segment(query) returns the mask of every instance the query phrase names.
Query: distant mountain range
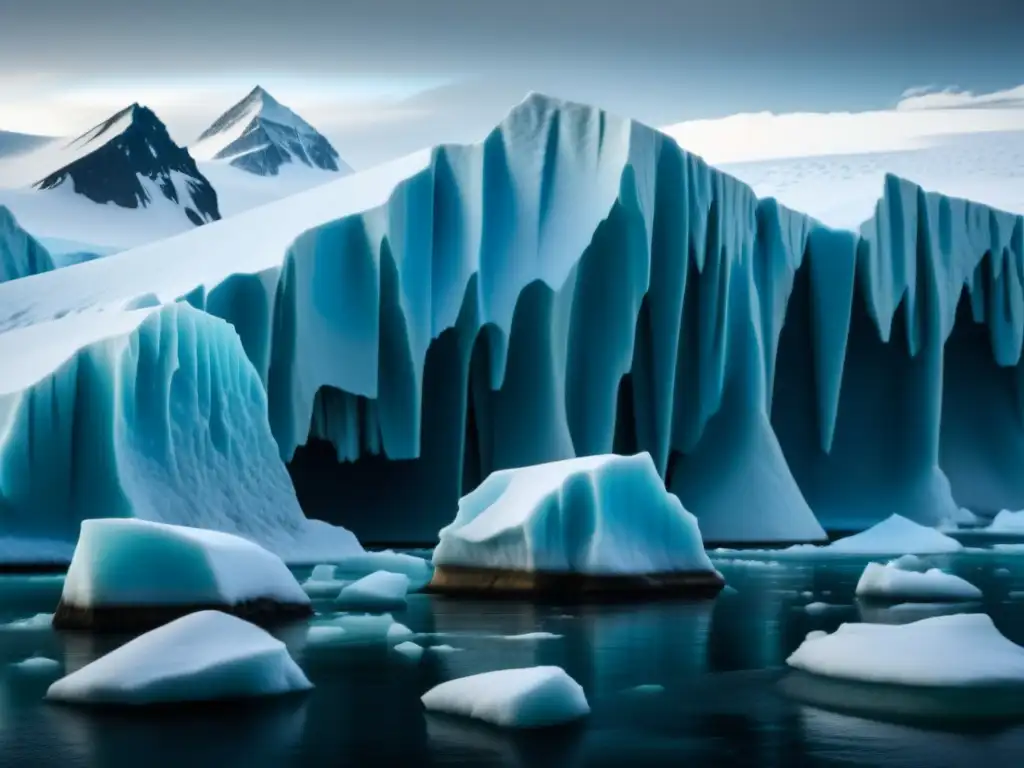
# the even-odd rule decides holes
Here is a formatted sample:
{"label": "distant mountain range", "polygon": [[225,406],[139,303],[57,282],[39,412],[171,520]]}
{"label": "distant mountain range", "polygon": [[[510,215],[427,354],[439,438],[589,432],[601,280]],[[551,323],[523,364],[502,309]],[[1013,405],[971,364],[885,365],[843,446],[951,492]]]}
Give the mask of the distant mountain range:
{"label": "distant mountain range", "polygon": [[68,140],[0,131],[0,204],[10,209],[21,225],[44,243],[61,243],[77,252],[103,254],[167,237],[326,182],[352,171],[328,140],[310,124],[258,86],[211,124],[196,141],[186,147],[176,143],[159,117],[144,105],[131,104],[80,136]]}

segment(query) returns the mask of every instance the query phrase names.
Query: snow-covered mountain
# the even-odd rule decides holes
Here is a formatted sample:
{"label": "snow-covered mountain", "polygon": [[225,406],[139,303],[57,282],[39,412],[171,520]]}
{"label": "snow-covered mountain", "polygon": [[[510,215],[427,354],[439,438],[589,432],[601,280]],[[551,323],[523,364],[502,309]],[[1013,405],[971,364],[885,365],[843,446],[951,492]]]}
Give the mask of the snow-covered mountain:
{"label": "snow-covered mountain", "polygon": [[199,160],[222,160],[234,167],[259,176],[278,176],[283,166],[290,164],[301,164],[311,168],[338,173],[346,173],[351,171],[328,140],[306,121],[274,98],[260,86],[256,86],[247,96],[218,118],[198,139],[190,148]]}
{"label": "snow-covered mountain", "polygon": [[100,204],[112,204],[125,208],[149,207],[162,197],[181,207],[187,219],[197,226],[220,218],[216,192],[199,170],[188,151],[174,143],[164,125],[152,111],[136,103],[117,113],[70,143],[69,149],[85,149],[85,153],[36,182],[37,189],[48,190],[70,183],[76,193]]}
{"label": "snow-covered mountain", "polygon": [[41,136],[32,134],[0,130],[0,158],[25,153],[37,148],[52,141],[52,137]]}
{"label": "snow-covered mountain", "polygon": [[110,252],[168,237],[220,218],[217,193],[185,148],[174,142],[163,123],[150,109],[134,103],[76,138],[56,138],[30,149],[0,157],[0,204],[8,207],[25,229],[40,239],[54,238],[75,243],[76,251],[97,253]]}

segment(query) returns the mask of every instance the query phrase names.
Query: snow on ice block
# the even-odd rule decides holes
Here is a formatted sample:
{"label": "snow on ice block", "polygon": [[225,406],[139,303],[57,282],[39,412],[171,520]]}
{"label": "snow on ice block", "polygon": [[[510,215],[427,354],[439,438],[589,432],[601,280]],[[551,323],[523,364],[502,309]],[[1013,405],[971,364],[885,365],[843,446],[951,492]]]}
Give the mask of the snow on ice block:
{"label": "snow on ice block", "polygon": [[79,540],[64,583],[62,596],[52,623],[59,629],[87,629],[101,631],[130,631],[150,628],[199,610],[215,607],[264,626],[311,615],[310,599],[281,558],[246,539],[226,533],[132,519],[96,519],[83,521]]}
{"label": "snow on ice block", "polygon": [[840,539],[822,549],[837,554],[891,555],[900,554],[935,554],[955,552],[962,550],[962,545],[954,539],[933,528],[921,525],[899,515],[894,514],[861,533]]}
{"label": "snow on ice block", "polygon": [[982,598],[982,592],[978,587],[959,577],[934,568],[921,572],[905,570],[898,565],[899,560],[884,565],[877,563],[869,563],[862,574],[856,587],[856,596],[866,598],[896,601],[940,602],[959,600],[977,600]]}
{"label": "snow on ice block", "polygon": [[725,583],[706,555],[697,521],[664,486],[648,453],[631,456],[604,455],[566,460],[492,473],[477,489],[461,499],[455,521],[440,531],[440,541],[433,554],[435,572],[429,588],[435,591],[489,593],[633,593],[652,592],[717,593]]}
{"label": "snow on ice block", "polygon": [[410,582],[407,575],[385,571],[377,571],[344,587],[338,596],[336,602],[340,607],[364,610],[385,610],[405,605]]}
{"label": "snow on ice block", "polygon": [[253,624],[219,611],[210,610],[190,614],[138,637],[51,685],[47,693],[47,699],[72,703],[103,705],[152,705],[234,699],[283,694],[308,690],[312,684],[288,653],[285,644]]}
{"label": "snow on ice block", "polygon": [[787,660],[789,666],[816,675],[853,681],[918,687],[966,687],[1013,686],[1024,695],[1024,650],[1000,634],[989,616],[982,614],[957,614],[928,618],[902,625],[847,623],[831,634],[816,634],[807,638]]}
{"label": "snow on ice block", "polygon": [[539,666],[530,668],[501,670],[473,675],[441,683],[424,694],[421,699],[427,710],[478,719],[497,726],[513,728],[533,728],[565,724],[588,715],[590,710],[583,688],[561,668],[553,666]]}

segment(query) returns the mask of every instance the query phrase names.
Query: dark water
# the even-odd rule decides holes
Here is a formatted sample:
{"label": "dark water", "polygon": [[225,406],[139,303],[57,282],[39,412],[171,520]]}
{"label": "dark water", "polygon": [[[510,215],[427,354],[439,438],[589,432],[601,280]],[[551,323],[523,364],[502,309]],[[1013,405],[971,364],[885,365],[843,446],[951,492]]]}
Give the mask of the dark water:
{"label": "dark water", "polygon": [[[73,709],[43,702],[43,693],[59,672],[28,672],[9,665],[34,654],[55,658],[69,672],[123,641],[57,634],[46,628],[0,628],[0,766],[246,766],[568,766],[903,766],[910,768],[1013,766],[1024,760],[1024,726],[969,728],[964,725],[906,725],[838,713],[792,701],[780,689],[784,658],[814,629],[832,630],[845,621],[904,621],[922,616],[856,605],[852,593],[865,559],[786,560],[779,565],[718,563],[732,587],[714,602],[564,607],[502,602],[468,602],[417,595],[394,617],[418,633],[438,633],[413,639],[424,645],[448,645],[458,650],[427,652],[415,663],[384,646],[305,646],[303,627],[280,633],[317,687],[309,695],[261,706],[221,705],[195,710],[132,715]],[[559,664],[584,686],[594,712],[579,727],[517,736],[460,720],[424,714],[418,696],[440,681],[481,671],[539,664]],[[1005,635],[1024,645],[1024,553],[969,553],[935,561],[974,581],[986,592],[985,602],[973,609],[987,611]],[[5,620],[53,610],[62,584],[56,577],[6,577],[0,580],[0,600]],[[554,632],[558,638],[524,641],[498,637],[536,631]],[[834,606],[813,612],[804,608],[812,600]]]}

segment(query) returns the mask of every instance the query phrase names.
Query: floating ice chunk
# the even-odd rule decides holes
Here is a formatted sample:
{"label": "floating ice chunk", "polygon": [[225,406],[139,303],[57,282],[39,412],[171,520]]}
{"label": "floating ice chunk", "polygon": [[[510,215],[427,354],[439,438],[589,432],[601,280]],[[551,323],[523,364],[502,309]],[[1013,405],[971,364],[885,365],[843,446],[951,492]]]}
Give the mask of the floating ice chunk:
{"label": "floating ice chunk", "polygon": [[814,674],[845,680],[911,686],[961,687],[1011,685],[1024,687],[1024,650],[1001,635],[986,614],[958,614],[928,618],[905,625],[866,624],[844,624],[833,634],[809,636],[787,660],[789,666]]}
{"label": "floating ice chunk", "polygon": [[33,656],[11,665],[21,672],[37,674],[51,673],[60,670],[61,666],[60,662],[49,658],[37,656]]}
{"label": "floating ice chunk", "polygon": [[430,582],[434,567],[426,559],[405,553],[397,553],[391,550],[382,551],[369,551],[345,557],[337,562],[335,576],[339,572],[346,574],[356,574],[363,575],[382,570],[393,573],[404,574],[409,578],[410,585],[408,591],[417,591]]}
{"label": "floating ice chunk", "polygon": [[884,565],[872,562],[867,565],[858,582],[856,592],[857,597],[904,601],[937,602],[957,600],[977,600],[982,598],[982,591],[968,581],[935,568],[922,572],[904,570],[896,565],[897,561]]}
{"label": "floating ice chunk", "polygon": [[0,626],[1,630],[33,630],[50,629],[53,625],[54,614],[46,613],[39,613],[31,617],[15,620]]}
{"label": "floating ice chunk", "polygon": [[665,692],[664,686],[657,684],[641,684],[628,689],[627,690],[628,693],[632,693],[646,695],[651,695]]}
{"label": "floating ice chunk", "polygon": [[830,604],[822,602],[812,602],[804,606],[804,610],[808,613],[814,615],[819,615],[827,612],[833,610],[846,608],[846,606]]}
{"label": "floating ice chunk", "polygon": [[401,638],[412,637],[415,633],[410,628],[405,625],[395,621],[388,629],[386,637],[392,641]]}
{"label": "floating ice chunk", "polygon": [[928,566],[923,559],[916,555],[911,554],[907,554],[893,560],[888,564],[892,567],[907,571],[918,571],[923,572],[928,570]]}
{"label": "floating ice chunk", "polygon": [[428,646],[427,650],[439,653],[450,653],[463,650],[452,646],[448,644],[440,644],[436,645]]}
{"label": "floating ice chunk", "polygon": [[868,623],[891,624],[905,624],[932,617],[981,611],[981,603],[964,601],[950,603],[932,602],[912,602],[892,604],[858,600],[856,606],[861,620]]}
{"label": "floating ice chunk", "polygon": [[[390,614],[342,614],[326,619],[317,619],[310,627],[341,628],[345,633],[343,642],[355,644],[384,644],[400,636],[406,636],[401,629],[397,630],[392,628],[404,626],[396,623]],[[335,640],[340,639],[341,635],[336,635]]]}
{"label": "floating ice chunk", "polygon": [[822,550],[838,554],[891,555],[907,553],[914,554],[927,554],[956,552],[964,549],[959,542],[935,529],[921,525],[899,515],[894,514],[863,532],[835,541]]}
{"label": "floating ice chunk", "polygon": [[1024,510],[1013,511],[1009,510],[1002,510],[995,516],[990,524],[983,530],[989,533],[1008,534],[1024,534]]}
{"label": "floating ice chunk", "polygon": [[583,688],[559,667],[541,666],[531,668],[502,670],[474,675],[445,682],[433,688],[423,695],[421,700],[428,710],[475,718],[501,727],[528,728],[558,725],[576,720],[589,714],[590,710]]}
{"label": "floating ice chunk", "polygon": [[336,566],[329,564],[319,564],[314,567],[309,577],[301,583],[302,588],[311,598],[326,597],[336,597],[349,582],[335,578]]}
{"label": "floating ice chunk", "polygon": [[94,519],[82,521],[80,538],[64,583],[62,597],[54,620],[55,626],[71,628],[127,628],[157,624],[198,608],[215,607],[262,622],[310,615],[310,600],[281,558],[251,541],[227,533],[133,519]]}
{"label": "floating ice chunk", "polygon": [[385,571],[377,571],[354,582],[343,588],[336,599],[337,604],[341,607],[365,610],[385,610],[389,608],[401,607],[406,604],[406,597],[410,582],[407,575]]}
{"label": "floating ice chunk", "polygon": [[[685,510],[675,495],[667,492],[648,453],[631,456],[599,455],[494,472],[460,502],[455,521],[440,531],[440,541],[432,556],[436,569],[432,586],[441,589],[544,589],[535,573],[544,575],[554,582],[562,575],[577,574],[600,578],[679,574],[694,574],[693,584],[719,590],[723,582],[705,552],[696,518]],[[495,572],[521,575],[517,578],[494,579]],[[661,583],[661,588],[682,586],[682,581]],[[655,589],[658,579],[642,579]]]}
{"label": "floating ice chunk", "polygon": [[512,641],[532,641],[550,639],[560,639],[564,635],[543,631],[525,633],[519,634],[498,636],[502,639]]}
{"label": "floating ice chunk", "polygon": [[329,564],[319,564],[314,566],[308,579],[310,581],[331,581],[335,580],[336,566]]}
{"label": "floating ice chunk", "polygon": [[411,660],[417,660],[421,658],[424,650],[422,646],[410,641],[405,641],[394,646],[394,650],[403,656]]}
{"label": "floating ice chunk", "polygon": [[307,644],[313,646],[333,645],[334,644],[344,643],[349,641],[349,634],[343,627],[335,625],[312,625],[307,628],[306,639]]}
{"label": "floating ice chunk", "polygon": [[273,695],[308,690],[313,686],[288,653],[284,644],[259,627],[223,612],[210,610],[190,614],[140,636],[51,685],[47,693],[49,699],[75,703],[141,705],[179,702],[202,701]]}

